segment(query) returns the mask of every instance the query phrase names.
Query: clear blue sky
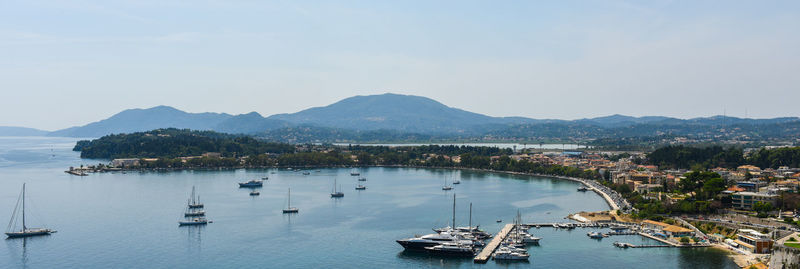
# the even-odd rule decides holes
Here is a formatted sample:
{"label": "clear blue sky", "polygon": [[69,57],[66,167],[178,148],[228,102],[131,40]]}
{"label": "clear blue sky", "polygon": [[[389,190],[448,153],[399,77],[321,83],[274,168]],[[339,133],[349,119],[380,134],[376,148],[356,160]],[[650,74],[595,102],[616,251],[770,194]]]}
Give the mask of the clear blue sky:
{"label": "clear blue sky", "polygon": [[191,112],[223,112],[235,114],[255,111],[265,115],[298,111],[309,107],[325,105],[350,96],[390,92],[427,96],[454,107],[495,116],[572,119],[613,114],[674,116],[683,118],[723,114],[755,117],[800,116],[800,1],[314,1],[74,1],[0,0],[0,125],[23,126],[53,130],[103,119],[124,109],[168,105]]}

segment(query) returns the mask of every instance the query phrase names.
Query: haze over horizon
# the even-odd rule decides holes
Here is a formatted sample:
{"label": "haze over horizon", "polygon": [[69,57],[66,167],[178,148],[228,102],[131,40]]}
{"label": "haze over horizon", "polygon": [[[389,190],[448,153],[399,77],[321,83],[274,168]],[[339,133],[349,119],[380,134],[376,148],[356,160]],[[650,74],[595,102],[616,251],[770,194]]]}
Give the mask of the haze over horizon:
{"label": "haze over horizon", "polygon": [[757,118],[800,116],[800,108],[793,102],[800,97],[800,77],[793,73],[800,69],[800,3],[791,1],[761,2],[734,1],[688,2],[658,1],[644,4],[625,1],[596,1],[504,4],[494,2],[302,3],[118,1],[110,2],[19,1],[0,4],[0,87],[2,93],[0,126],[20,126],[54,130],[101,120],[126,109],[167,105],[189,112],[215,112],[238,114],[255,111],[265,116],[295,112],[312,107],[325,106],[351,96],[393,93],[426,96],[449,106],[492,116],[519,116],[540,119],[577,119],[620,114],[634,116],[704,117],[716,115]]}

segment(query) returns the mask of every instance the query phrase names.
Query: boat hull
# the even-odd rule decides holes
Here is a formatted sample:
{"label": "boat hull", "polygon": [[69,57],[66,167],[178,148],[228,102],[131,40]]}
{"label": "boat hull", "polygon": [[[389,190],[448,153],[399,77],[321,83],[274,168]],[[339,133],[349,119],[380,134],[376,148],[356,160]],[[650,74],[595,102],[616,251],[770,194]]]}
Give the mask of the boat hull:
{"label": "boat hull", "polygon": [[291,208],[287,209],[283,209],[282,212],[285,213],[298,213],[299,211],[299,209],[295,208]]}
{"label": "boat hull", "polygon": [[207,222],[179,222],[179,226],[190,226],[205,225],[209,223]]}
{"label": "boat hull", "polygon": [[437,242],[424,242],[418,241],[400,240],[396,240],[396,242],[402,246],[407,250],[409,250],[428,251],[424,248],[428,247],[432,247],[441,244]]}
{"label": "boat hull", "polygon": [[425,249],[429,254],[437,256],[458,257],[474,257],[475,253],[472,251],[454,251],[440,250],[436,250],[431,247],[429,247]]}
{"label": "boat hull", "polygon": [[35,236],[50,235],[50,234],[55,231],[49,230],[38,230],[34,231],[16,232],[8,232],[4,234],[6,234],[8,238],[15,238],[30,237]]}

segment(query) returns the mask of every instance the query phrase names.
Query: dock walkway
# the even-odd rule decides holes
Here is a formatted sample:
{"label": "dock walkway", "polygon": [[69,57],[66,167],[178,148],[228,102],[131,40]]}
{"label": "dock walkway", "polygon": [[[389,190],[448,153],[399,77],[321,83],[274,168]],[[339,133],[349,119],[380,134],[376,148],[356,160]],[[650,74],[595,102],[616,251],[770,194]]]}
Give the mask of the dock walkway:
{"label": "dock walkway", "polygon": [[506,238],[515,225],[511,224],[506,224],[498,233],[481,251],[474,259],[474,263],[486,263],[496,249]]}

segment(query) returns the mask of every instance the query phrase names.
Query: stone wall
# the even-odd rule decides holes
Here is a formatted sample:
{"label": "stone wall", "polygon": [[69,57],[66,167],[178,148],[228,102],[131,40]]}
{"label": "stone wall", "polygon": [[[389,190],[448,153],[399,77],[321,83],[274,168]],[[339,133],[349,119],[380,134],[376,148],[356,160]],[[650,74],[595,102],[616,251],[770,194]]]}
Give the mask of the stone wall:
{"label": "stone wall", "polygon": [[773,248],[773,252],[771,258],[769,262],[769,268],[774,269],[800,269],[800,249],[792,248],[781,245],[776,244]]}

